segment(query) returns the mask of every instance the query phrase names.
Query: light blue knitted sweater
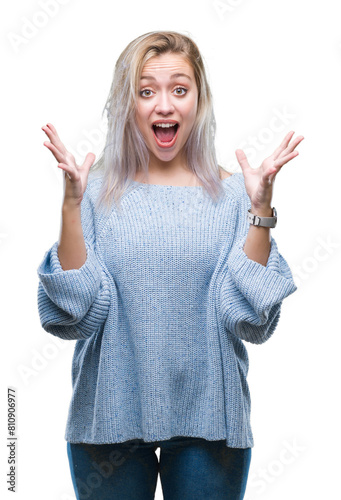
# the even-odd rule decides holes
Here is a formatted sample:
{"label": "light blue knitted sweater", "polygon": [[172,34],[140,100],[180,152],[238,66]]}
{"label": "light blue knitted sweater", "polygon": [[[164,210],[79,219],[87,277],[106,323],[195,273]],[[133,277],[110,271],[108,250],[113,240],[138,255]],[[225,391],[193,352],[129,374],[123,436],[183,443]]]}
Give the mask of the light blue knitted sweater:
{"label": "light blue knitted sweater", "polygon": [[222,181],[225,191],[225,196],[215,204],[202,187],[148,185],[135,182],[123,196],[121,213],[114,206],[109,217],[101,210],[95,213],[94,204],[102,181],[101,177],[90,175],[81,206],[82,224],[88,258],[81,268],[63,271],[57,255],[58,241],[47,251],[38,269],[38,307],[41,324],[45,331],[63,339],[76,340],[72,364],[72,398],[70,403],[65,435],[67,441],[99,444],[119,442],[139,438],[147,442],[165,440],[175,436],[201,437],[210,440],[226,439],[226,445],[235,448],[254,447],[254,442],[250,422],[250,396],[247,382],[248,356],[244,341],[260,344],[268,340],[278,324],[282,300],[296,290],[291,271],[271,235],[271,253],[266,266],[249,259],[242,249],[248,232],[247,211],[251,204],[245,189],[243,173],[236,173]]}

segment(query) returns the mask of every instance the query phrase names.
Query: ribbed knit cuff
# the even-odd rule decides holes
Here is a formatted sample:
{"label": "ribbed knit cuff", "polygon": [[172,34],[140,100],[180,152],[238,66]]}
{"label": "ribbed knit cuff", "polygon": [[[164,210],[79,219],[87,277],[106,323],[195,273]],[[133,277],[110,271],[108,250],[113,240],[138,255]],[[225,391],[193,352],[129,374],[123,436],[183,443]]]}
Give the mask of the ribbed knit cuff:
{"label": "ribbed knit cuff", "polygon": [[101,279],[100,265],[93,248],[85,241],[87,256],[86,261],[80,269],[63,270],[60,263],[57,252],[58,246],[58,241],[45,254],[44,258],[37,271],[39,278],[46,293],[52,301],[60,308],[74,317],[78,321],[82,319],[90,307],[96,296],[100,287]]}
{"label": "ribbed knit cuff", "polygon": [[288,264],[279,252],[275,240],[271,236],[271,248],[267,264],[264,266],[259,263],[248,258],[243,249],[247,236],[245,234],[234,246],[229,255],[227,262],[231,277],[236,286],[251,305],[257,314],[262,318],[264,313],[268,312],[271,307],[280,302],[286,297],[294,292],[297,288],[295,284]]}

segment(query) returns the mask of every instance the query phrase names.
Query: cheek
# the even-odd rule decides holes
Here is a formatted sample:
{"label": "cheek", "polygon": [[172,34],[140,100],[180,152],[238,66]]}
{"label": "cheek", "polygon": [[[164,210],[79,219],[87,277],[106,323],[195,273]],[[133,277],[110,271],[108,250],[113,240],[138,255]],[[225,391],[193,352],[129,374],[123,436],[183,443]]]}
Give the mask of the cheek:
{"label": "cheek", "polygon": [[138,130],[139,128],[140,133],[144,139],[145,140],[147,140],[148,132],[147,134],[146,120],[141,115],[137,116],[136,114],[136,123]]}
{"label": "cheek", "polygon": [[143,105],[139,104],[136,109],[135,117],[138,124],[140,128],[145,124],[146,120],[146,110],[145,110]]}
{"label": "cheek", "polygon": [[186,112],[188,124],[191,128],[195,120],[197,113],[197,105],[196,101],[193,101],[189,103]]}

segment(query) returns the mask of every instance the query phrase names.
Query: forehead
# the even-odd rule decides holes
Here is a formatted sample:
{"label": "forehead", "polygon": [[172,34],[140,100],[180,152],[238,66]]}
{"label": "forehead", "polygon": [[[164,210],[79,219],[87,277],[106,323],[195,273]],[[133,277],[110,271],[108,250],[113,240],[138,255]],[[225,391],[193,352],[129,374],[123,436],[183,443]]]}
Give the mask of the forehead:
{"label": "forehead", "polygon": [[141,76],[148,75],[153,75],[154,77],[161,76],[166,76],[169,74],[177,72],[178,73],[183,73],[188,74],[192,79],[194,75],[193,69],[191,65],[184,56],[180,54],[172,53],[168,53],[155,56],[149,59],[144,66],[142,70]]}

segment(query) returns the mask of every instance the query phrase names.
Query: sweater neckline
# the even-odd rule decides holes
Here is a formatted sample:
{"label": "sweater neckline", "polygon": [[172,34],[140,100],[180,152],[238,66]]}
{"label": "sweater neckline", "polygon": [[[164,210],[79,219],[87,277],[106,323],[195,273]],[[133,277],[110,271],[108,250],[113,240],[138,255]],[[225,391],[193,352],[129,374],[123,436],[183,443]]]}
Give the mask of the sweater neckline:
{"label": "sweater neckline", "polygon": [[[144,186],[149,187],[162,188],[189,189],[198,189],[203,187],[201,186],[179,186],[169,185],[149,184],[143,183],[133,180],[132,183],[137,186]],[[229,176],[222,179],[223,184],[224,183],[236,175],[236,173],[237,172],[233,173]]]}

